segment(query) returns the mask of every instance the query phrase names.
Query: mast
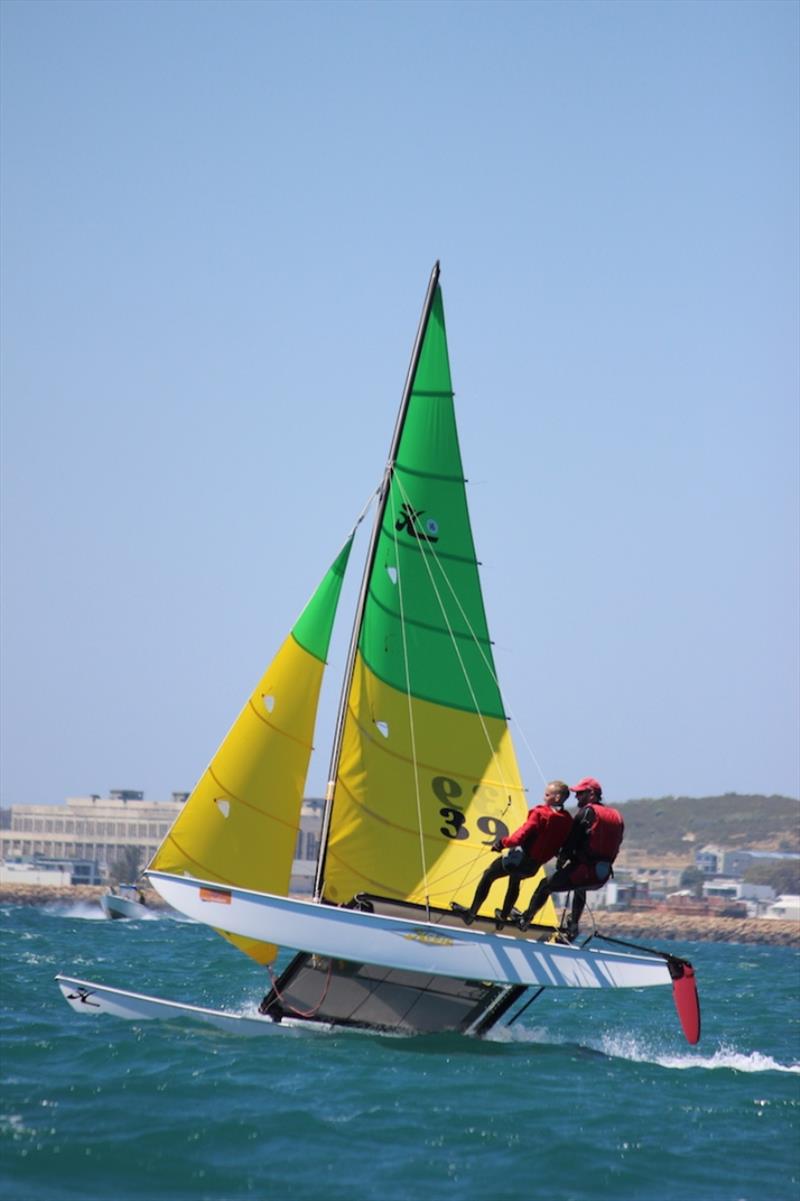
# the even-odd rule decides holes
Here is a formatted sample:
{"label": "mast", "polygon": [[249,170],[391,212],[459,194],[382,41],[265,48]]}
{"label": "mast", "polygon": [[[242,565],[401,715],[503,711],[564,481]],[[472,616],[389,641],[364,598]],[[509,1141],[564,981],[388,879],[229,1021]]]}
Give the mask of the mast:
{"label": "mast", "polygon": [[398,449],[409,404],[424,339],[440,274],[440,263],[437,259],[432,270],[408,369],[387,462],[379,491],[379,498],[364,570],[342,685],[332,748],[320,837],[320,845],[314,889],[314,900],[320,901],[322,887],[332,812],[332,806],[342,747],[347,704],[355,668],[356,655],[368,590]]}

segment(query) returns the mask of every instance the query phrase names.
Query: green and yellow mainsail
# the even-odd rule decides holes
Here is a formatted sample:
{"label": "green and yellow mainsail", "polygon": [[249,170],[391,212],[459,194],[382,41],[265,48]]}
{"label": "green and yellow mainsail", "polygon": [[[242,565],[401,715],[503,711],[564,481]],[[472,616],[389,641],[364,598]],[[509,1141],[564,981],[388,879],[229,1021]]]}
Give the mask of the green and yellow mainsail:
{"label": "green and yellow mainsail", "polygon": [[[479,876],[492,860],[490,846],[495,836],[515,829],[526,818],[527,806],[496,674],[479,579],[457,432],[438,265],[431,280],[384,481],[362,593],[360,622],[356,630],[328,797],[327,833],[317,886],[322,899],[339,904],[362,892],[443,908],[453,899],[467,904]],[[499,888],[487,901],[487,911],[502,901]],[[549,907],[540,920],[553,920]]]}
{"label": "green and yellow mainsail", "polygon": [[[243,708],[150,864],[154,869],[281,895],[288,893],[321,686],[333,623],[352,542],[351,535]],[[264,965],[272,961],[277,949],[269,944],[225,934],[233,944]]]}

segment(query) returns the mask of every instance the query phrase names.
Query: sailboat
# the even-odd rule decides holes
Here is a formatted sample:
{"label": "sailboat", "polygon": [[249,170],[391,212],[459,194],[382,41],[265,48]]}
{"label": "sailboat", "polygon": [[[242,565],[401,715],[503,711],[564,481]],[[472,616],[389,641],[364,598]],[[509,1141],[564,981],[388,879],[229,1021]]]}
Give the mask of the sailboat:
{"label": "sailboat", "polygon": [[135,885],[128,883],[122,883],[117,886],[112,886],[100,899],[100,905],[106,917],[113,920],[135,919],[147,915],[148,911],[143,892]]}
{"label": "sailboat", "polygon": [[[307,900],[289,896],[290,877],[326,659],[355,531],[351,531],[281,648],[258,682],[146,871],[153,886],[174,909],[210,927],[269,972],[269,988],[250,1024],[268,1031],[293,1027],[353,1028],[405,1034],[457,1031],[477,1036],[517,1020],[534,998],[553,988],[636,988],[671,984],[686,1038],[699,1039],[699,1002],[691,963],[648,948],[607,946],[596,933],[581,946],[564,940],[550,899],[527,931],[497,925],[489,901],[469,928],[450,908],[451,901],[467,905],[490,858],[491,844],[523,823],[528,807],[497,674],[483,601],[457,429],[438,261],[431,273],[386,464],[375,497],[375,513],[358,596],[334,729],[314,893]],[[174,1016],[188,1010],[221,1024],[239,1018],[62,976],[61,990],[74,1009],[133,1017]],[[296,953],[277,976],[272,967],[281,947]]]}

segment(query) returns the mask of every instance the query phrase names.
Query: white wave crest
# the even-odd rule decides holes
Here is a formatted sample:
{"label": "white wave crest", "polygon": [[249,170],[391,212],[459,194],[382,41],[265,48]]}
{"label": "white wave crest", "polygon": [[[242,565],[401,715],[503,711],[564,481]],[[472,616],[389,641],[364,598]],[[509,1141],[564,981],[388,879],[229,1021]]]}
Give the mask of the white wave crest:
{"label": "white wave crest", "polygon": [[[79,920],[104,921],[109,921],[98,902],[85,902],[80,902],[61,904],[56,902],[43,906],[43,911],[49,916]],[[137,915],[135,919],[123,919],[126,925],[129,921],[160,921],[164,915],[154,910],[149,910]]]}
{"label": "white wave crest", "polygon": [[74,903],[60,904],[56,903],[45,905],[42,911],[49,916],[64,918],[86,920],[107,920],[98,903],[86,902],[76,902]]}
{"label": "white wave crest", "polygon": [[544,1027],[507,1027],[499,1026],[485,1034],[486,1041],[502,1043],[523,1043],[542,1044],[555,1046],[562,1045],[569,1040],[559,1035],[555,1035]]}
{"label": "white wave crest", "polygon": [[773,1071],[800,1074],[800,1063],[781,1064],[772,1057],[757,1051],[746,1053],[724,1045],[720,1047],[709,1056],[692,1052],[676,1053],[662,1053],[632,1037],[606,1035],[596,1043],[596,1048],[611,1057],[627,1059],[636,1062],[644,1062],[671,1069],[682,1070],[691,1069],[714,1070],[721,1069],[739,1072],[756,1073]]}
{"label": "white wave crest", "polygon": [[574,1045],[585,1053],[650,1064],[674,1070],[698,1069],[703,1070],[726,1070],[751,1073],[774,1072],[800,1074],[800,1063],[782,1064],[770,1056],[757,1051],[743,1052],[724,1044],[710,1055],[689,1051],[677,1053],[663,1052],[643,1040],[630,1035],[607,1034],[595,1040],[579,1043],[561,1034],[555,1035],[544,1027],[526,1028],[500,1028],[488,1035],[493,1041],[535,1044],[550,1046]]}

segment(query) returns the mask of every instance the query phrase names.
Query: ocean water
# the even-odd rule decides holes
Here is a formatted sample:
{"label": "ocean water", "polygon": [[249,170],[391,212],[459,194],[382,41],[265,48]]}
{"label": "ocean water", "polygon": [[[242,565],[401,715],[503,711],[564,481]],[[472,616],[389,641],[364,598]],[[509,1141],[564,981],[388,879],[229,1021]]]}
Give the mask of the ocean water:
{"label": "ocean water", "polygon": [[2,1089],[0,1093],[0,1197],[18,1201],[374,1201],[595,1201],[687,1201],[796,1201],[800,1193],[800,954],[789,949],[712,943],[667,944],[696,965],[703,1009],[703,1038],[695,1049],[684,1043],[668,988],[633,992],[545,992],[512,1029],[482,1041],[453,1036],[406,1038],[284,1031],[255,1039],[188,1022],[132,1022],[71,1012],[52,979],[57,971],[195,1004],[252,1013],[265,989],[264,973],[204,927],[165,916],[134,922],[103,921],[98,906],[0,909],[0,961],[2,965]]}

